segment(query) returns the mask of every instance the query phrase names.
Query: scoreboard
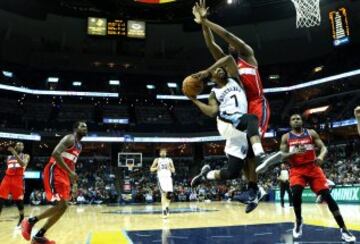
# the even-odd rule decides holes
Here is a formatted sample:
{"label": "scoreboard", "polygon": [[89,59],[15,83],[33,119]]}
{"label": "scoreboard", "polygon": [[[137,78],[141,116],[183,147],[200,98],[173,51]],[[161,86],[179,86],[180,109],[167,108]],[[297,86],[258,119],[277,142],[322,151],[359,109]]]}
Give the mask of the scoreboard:
{"label": "scoreboard", "polygon": [[87,26],[87,34],[94,36],[111,36],[115,37],[117,36],[122,37],[137,38],[144,39],[146,36],[145,29],[145,22],[141,21],[131,20],[116,19],[102,18],[92,17],[88,17]]}
{"label": "scoreboard", "polygon": [[346,9],[347,8],[340,8],[337,10],[329,12],[329,16],[331,27],[333,42],[333,46],[338,46],[346,44],[350,42],[350,29],[348,19],[348,13]]}
{"label": "scoreboard", "polygon": [[117,19],[113,19],[115,20],[108,20],[107,23],[107,35],[110,36],[126,36],[126,22],[123,20]]}

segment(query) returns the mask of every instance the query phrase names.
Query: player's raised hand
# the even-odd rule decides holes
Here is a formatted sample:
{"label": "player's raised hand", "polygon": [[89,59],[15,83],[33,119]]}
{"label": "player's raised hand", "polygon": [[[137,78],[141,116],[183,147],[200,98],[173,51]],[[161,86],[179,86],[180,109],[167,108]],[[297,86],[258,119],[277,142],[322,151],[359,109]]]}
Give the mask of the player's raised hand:
{"label": "player's raised hand", "polygon": [[193,13],[195,17],[194,21],[199,24],[202,22],[202,19],[206,18],[208,14],[209,8],[210,7],[206,7],[206,3],[205,0],[199,0],[201,1],[197,2],[193,8]]}
{"label": "player's raised hand", "polygon": [[354,115],[357,120],[360,120],[360,106],[357,106],[354,110]]}
{"label": "player's raised hand", "polygon": [[195,22],[199,24],[201,24],[202,19],[201,18],[200,14],[196,5],[195,5],[192,10],[192,12],[195,18],[194,19]]}
{"label": "player's raised hand", "polygon": [[206,7],[206,1],[204,0],[200,0],[198,4],[197,2],[195,5],[197,8],[201,18],[206,18],[208,16],[209,8],[210,7]]}

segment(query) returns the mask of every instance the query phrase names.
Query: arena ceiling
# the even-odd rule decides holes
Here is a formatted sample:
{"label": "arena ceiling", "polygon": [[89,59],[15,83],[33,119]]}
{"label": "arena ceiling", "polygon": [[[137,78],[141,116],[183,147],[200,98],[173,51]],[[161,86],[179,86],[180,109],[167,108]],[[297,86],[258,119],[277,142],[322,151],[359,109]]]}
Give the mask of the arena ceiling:
{"label": "arena ceiling", "polygon": [[[162,21],[177,21],[191,16],[191,8],[195,2],[194,0],[178,0],[174,2],[159,5],[157,4],[145,4],[137,2],[133,0],[54,0],[50,1],[46,0],[4,0],[0,2],[0,8],[33,18],[44,18],[49,13],[65,16],[86,17],[90,15],[95,16],[120,17],[123,18],[136,18],[145,20]],[[224,0],[209,0],[207,4],[209,7],[214,8],[218,6]]]}
{"label": "arena ceiling", "polygon": [[[178,0],[163,4],[146,4],[138,2],[134,0],[47,0],[2,0],[0,3],[0,8],[26,16],[39,19],[44,19],[50,13],[65,16],[81,17],[94,16],[102,16],[124,18],[136,18],[144,20],[171,22],[177,22],[191,18],[191,8],[196,1],[194,0]],[[230,5],[227,0],[207,0],[207,5],[210,7],[212,14],[220,18],[231,19],[231,24],[236,24],[247,23],[286,18],[295,16],[295,10],[291,0],[232,0]],[[322,5],[326,5],[333,1],[330,0],[322,0]],[[233,18],[236,17],[235,23]]]}

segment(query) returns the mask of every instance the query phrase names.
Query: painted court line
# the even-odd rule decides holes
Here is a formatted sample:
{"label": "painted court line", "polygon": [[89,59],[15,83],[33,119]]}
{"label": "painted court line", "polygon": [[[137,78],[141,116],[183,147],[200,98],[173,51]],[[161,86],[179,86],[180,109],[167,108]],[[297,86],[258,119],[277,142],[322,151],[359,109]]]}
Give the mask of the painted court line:
{"label": "painted court line", "polygon": [[133,243],[129,236],[128,235],[127,231],[125,229],[121,229],[121,231],[123,235],[127,240],[129,244],[133,244]]}
{"label": "painted court line", "polygon": [[233,236],[211,236],[211,238],[233,238]]}
{"label": "painted court line", "polygon": [[254,236],[261,236],[266,235],[270,235],[273,233],[271,232],[265,232],[261,233],[255,233]]}
{"label": "painted court line", "polygon": [[86,244],[90,244],[92,235],[93,234],[89,233],[87,239],[86,240]]}
{"label": "painted court line", "polygon": [[170,236],[167,238],[180,239],[187,239],[190,237],[184,236]]}
{"label": "painted court line", "polygon": [[135,235],[141,237],[149,237],[153,235],[147,234],[140,234],[136,233]]}

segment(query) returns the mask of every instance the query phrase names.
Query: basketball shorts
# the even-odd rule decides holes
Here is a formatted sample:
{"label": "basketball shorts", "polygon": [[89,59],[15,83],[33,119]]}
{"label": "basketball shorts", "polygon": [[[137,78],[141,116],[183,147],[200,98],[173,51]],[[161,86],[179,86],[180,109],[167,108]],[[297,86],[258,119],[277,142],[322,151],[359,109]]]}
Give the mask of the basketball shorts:
{"label": "basketball shorts", "polygon": [[227,155],[230,155],[237,158],[244,159],[246,158],[248,151],[248,141],[246,132],[243,132],[235,128],[233,124],[231,123],[226,122],[218,118],[217,119],[217,125],[219,133],[222,136],[226,139],[226,143],[224,151]]}
{"label": "basketball shorts", "polygon": [[158,177],[158,180],[159,188],[162,193],[173,192],[173,182],[172,177]]}
{"label": "basketball shorts", "polygon": [[5,175],[0,185],[0,198],[4,199],[8,199],[9,195],[11,195],[13,200],[17,201],[22,200],[23,200],[24,196],[24,192],[25,188],[24,183],[24,179],[22,175],[16,175],[12,176],[8,175]]}
{"label": "basketball shorts", "polygon": [[317,194],[322,190],[329,189],[329,186],[325,175],[322,169],[318,166],[312,163],[311,163],[300,166],[292,167],[290,170],[290,186],[292,187],[296,185],[300,185],[300,186],[304,187],[308,184],[313,192]]}
{"label": "basketball shorts", "polygon": [[270,116],[270,107],[268,102],[266,98],[264,97],[251,101],[248,102],[248,113],[256,115],[259,121],[259,131],[261,136],[264,137],[268,127]]}
{"label": "basketball shorts", "polygon": [[44,178],[43,176],[44,187],[46,195],[46,199],[51,202],[63,200],[67,201],[70,200],[71,194],[71,183],[68,174],[59,168],[56,164],[52,163],[48,163],[45,168],[44,171]]}

